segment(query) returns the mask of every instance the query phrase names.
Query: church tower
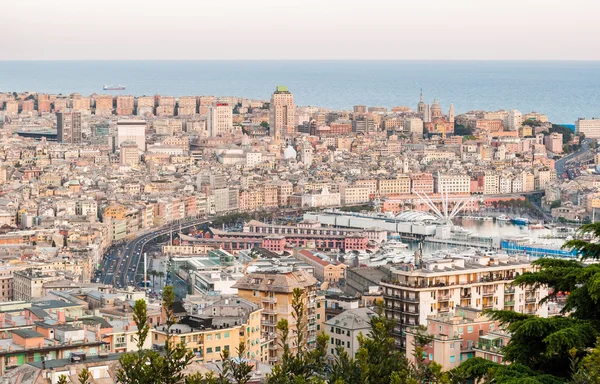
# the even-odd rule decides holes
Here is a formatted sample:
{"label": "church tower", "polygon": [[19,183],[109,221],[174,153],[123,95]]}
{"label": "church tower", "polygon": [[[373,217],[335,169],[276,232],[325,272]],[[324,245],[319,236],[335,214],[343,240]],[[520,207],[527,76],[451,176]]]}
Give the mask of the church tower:
{"label": "church tower", "polygon": [[418,104],[417,111],[422,117],[425,111],[425,104],[423,98],[422,89],[420,95],[420,100]]}
{"label": "church tower", "polygon": [[450,104],[448,117],[448,121],[451,123],[454,123],[455,116],[454,105],[452,104]]}

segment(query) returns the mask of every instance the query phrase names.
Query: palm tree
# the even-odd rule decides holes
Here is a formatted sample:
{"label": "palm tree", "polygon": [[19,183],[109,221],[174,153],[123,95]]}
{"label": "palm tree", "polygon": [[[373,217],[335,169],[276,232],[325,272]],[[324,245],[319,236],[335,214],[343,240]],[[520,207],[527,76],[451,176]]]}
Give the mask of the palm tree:
{"label": "palm tree", "polygon": [[159,273],[158,271],[159,282],[159,286],[162,286],[162,278],[166,277],[165,276],[164,272],[160,271]]}
{"label": "palm tree", "polygon": [[150,269],[149,274],[152,278],[152,285],[154,288],[155,284],[155,278],[158,274],[159,273],[155,270],[151,270]]}

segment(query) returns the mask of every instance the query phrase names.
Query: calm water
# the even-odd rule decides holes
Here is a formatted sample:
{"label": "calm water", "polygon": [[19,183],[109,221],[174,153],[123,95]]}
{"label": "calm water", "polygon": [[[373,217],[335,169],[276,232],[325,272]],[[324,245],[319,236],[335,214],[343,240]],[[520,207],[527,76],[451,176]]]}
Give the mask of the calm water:
{"label": "calm water", "polygon": [[474,109],[518,109],[524,112],[534,110],[547,113],[553,122],[572,124],[577,117],[600,116],[598,96],[600,89],[600,62],[432,61],[48,61],[0,61],[0,91],[32,91],[67,94],[73,92],[88,94],[102,91],[103,84],[124,84],[127,88],[124,94],[151,95],[156,93],[168,95],[200,95],[241,96],[259,99],[268,99],[276,85],[287,85],[294,94],[298,105],[315,105],[338,109],[348,109],[357,104],[390,106],[407,105],[415,109],[421,87],[427,102],[432,103],[436,96],[445,110],[453,102],[458,113]]}

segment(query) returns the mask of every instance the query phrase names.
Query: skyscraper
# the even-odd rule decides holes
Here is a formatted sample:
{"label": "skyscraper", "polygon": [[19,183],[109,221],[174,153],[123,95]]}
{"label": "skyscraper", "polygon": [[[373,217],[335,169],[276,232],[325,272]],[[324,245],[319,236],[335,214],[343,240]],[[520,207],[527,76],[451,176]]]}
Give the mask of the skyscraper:
{"label": "skyscraper", "polygon": [[215,137],[221,135],[232,133],[233,131],[232,108],[226,103],[217,103],[216,105],[209,108],[207,123],[210,137]]}
{"label": "skyscraper", "polygon": [[286,86],[277,86],[276,90],[271,97],[270,106],[270,130],[269,134],[274,137],[279,138],[283,135],[286,135],[294,131],[294,127],[295,107],[293,95],[291,94]]}
{"label": "skyscraper", "polygon": [[72,144],[81,143],[82,139],[81,128],[81,112],[63,111],[56,113],[57,119],[57,138],[59,143],[68,143]]}

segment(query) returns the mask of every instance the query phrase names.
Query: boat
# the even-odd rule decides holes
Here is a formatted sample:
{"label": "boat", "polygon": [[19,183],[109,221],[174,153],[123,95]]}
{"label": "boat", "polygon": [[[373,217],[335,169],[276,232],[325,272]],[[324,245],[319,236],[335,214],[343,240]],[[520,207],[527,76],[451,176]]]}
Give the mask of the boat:
{"label": "boat", "polygon": [[510,222],[511,220],[511,218],[505,215],[501,215],[497,217],[496,216],[496,221],[501,222]]}
{"label": "boat", "polygon": [[529,219],[525,218],[515,218],[511,220],[513,224],[518,225],[529,225]]}
{"label": "boat", "polygon": [[106,83],[103,87],[103,90],[125,90],[126,88],[125,86],[121,85],[106,85]]}
{"label": "boat", "polygon": [[529,225],[529,229],[544,229],[544,224],[542,223],[537,223],[535,224],[531,224]]}

